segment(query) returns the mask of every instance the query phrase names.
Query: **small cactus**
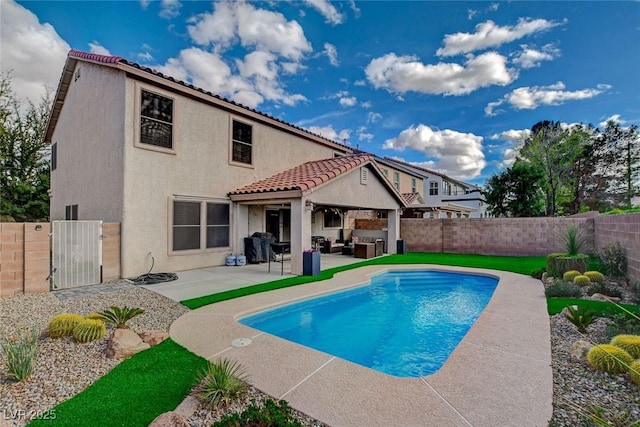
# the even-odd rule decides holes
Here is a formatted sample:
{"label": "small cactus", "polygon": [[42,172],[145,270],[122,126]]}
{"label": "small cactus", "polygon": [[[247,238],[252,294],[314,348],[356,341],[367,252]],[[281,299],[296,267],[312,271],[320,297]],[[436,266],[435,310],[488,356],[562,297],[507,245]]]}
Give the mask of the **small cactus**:
{"label": "small cactus", "polygon": [[597,271],[586,271],[583,276],[587,276],[590,280],[591,282],[596,283],[604,283],[605,278],[603,274]]}
{"label": "small cactus", "polygon": [[579,271],[575,270],[568,270],[570,271],[566,271],[563,275],[563,280],[566,281],[571,282],[573,281],[575,277],[581,275],[581,274]]}
{"label": "small cactus", "polygon": [[51,338],[59,338],[72,335],[74,329],[78,323],[82,322],[85,319],[82,315],[70,313],[62,313],[53,317],[50,321],[48,325],[48,331]]}
{"label": "small cactus", "polygon": [[589,277],[582,275],[577,275],[573,280],[574,284],[575,284],[582,287],[590,285],[591,281],[590,281]]}
{"label": "small cactus", "polygon": [[640,385],[640,359],[633,361],[629,367],[629,375],[630,373],[631,378],[636,384]]}
{"label": "small cactus", "polygon": [[587,361],[592,368],[612,374],[617,374],[626,372],[633,359],[625,350],[615,346],[607,344],[592,347],[587,354]]}
{"label": "small cactus", "polygon": [[104,337],[106,333],[106,329],[104,321],[96,319],[86,319],[79,323],[78,323],[73,331],[73,335],[75,340],[80,343],[87,343]]}
{"label": "small cactus", "polygon": [[618,347],[624,350],[630,354],[634,359],[640,359],[640,336],[636,335],[622,335],[617,335],[611,340],[610,344]]}
{"label": "small cactus", "polygon": [[101,313],[93,312],[84,316],[86,320],[87,319],[98,320],[103,320],[104,322],[104,318],[102,314]]}

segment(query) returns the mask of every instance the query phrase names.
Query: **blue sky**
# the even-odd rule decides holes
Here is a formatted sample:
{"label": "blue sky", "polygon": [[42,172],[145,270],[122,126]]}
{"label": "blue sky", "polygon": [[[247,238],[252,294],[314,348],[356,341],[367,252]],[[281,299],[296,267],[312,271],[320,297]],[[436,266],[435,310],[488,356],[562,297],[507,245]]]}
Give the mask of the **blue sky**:
{"label": "blue sky", "polygon": [[355,1],[329,2],[325,0],[249,2],[159,1],[26,1],[2,0],[2,71],[11,70],[17,95],[37,101],[46,86],[56,88],[69,48],[119,56],[153,68],[338,141],[383,156],[399,158],[478,185],[510,164],[528,130],[539,120],[599,124],[611,118],[625,125],[640,124],[640,48],[640,1],[603,1],[421,2]]}

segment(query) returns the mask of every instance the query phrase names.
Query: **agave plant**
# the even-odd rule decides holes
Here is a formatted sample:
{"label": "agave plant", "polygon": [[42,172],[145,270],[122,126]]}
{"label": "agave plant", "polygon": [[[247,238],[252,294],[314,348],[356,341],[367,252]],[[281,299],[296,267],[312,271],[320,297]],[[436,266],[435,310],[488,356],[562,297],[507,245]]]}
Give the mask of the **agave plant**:
{"label": "agave plant", "polygon": [[214,362],[210,362],[204,370],[200,373],[199,380],[199,384],[196,388],[197,396],[203,403],[211,407],[217,406],[218,404],[227,405],[235,398],[241,395],[247,390],[249,378],[243,366],[237,362],[224,358]]}
{"label": "agave plant", "polygon": [[596,316],[594,311],[590,310],[583,306],[576,306],[575,308],[572,306],[567,306],[568,311],[565,316],[570,322],[574,324],[580,333],[584,334],[588,333],[587,332],[586,328],[594,321]]}
{"label": "agave plant", "polygon": [[114,324],[116,328],[126,328],[126,322],[138,315],[144,313],[144,310],[140,308],[130,308],[126,306],[122,308],[115,306],[111,306],[111,308],[103,311],[104,312],[100,313],[105,322],[109,323]]}
{"label": "agave plant", "polygon": [[572,225],[567,228],[565,233],[561,237],[563,242],[565,246],[566,252],[568,256],[574,256],[578,255],[583,246],[585,246],[588,242],[589,236],[581,229],[577,225]]}

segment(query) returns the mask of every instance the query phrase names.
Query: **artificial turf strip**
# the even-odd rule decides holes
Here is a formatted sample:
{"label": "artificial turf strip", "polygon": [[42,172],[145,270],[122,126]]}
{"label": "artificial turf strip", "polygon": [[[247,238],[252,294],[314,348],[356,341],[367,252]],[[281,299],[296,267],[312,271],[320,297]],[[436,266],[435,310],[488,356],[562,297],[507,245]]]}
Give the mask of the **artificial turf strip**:
{"label": "artificial turf strip", "polygon": [[214,303],[253,294],[332,278],[335,273],[369,265],[420,264],[430,264],[482,268],[513,272],[528,275],[533,271],[543,268],[546,262],[546,257],[515,257],[457,254],[429,253],[410,253],[402,255],[393,255],[375,258],[357,263],[333,268],[321,271],[318,276],[298,276],[227,291],[182,301],[180,302],[189,308],[194,309]]}
{"label": "artificial turf strip", "polygon": [[584,299],[562,298],[547,298],[548,311],[549,315],[554,315],[560,313],[565,307],[575,305],[581,306],[594,311],[596,315],[602,317],[618,313],[624,313],[624,310],[640,315],[640,306],[625,304],[618,305],[610,302],[597,301]]}
{"label": "artificial turf strip", "polygon": [[60,426],[79,427],[120,426],[125,427],[146,426],[161,413],[173,410],[178,406],[196,383],[199,371],[206,366],[206,360],[190,352],[169,339],[125,360],[81,393],[55,407],[56,420],[34,420],[28,426]]}

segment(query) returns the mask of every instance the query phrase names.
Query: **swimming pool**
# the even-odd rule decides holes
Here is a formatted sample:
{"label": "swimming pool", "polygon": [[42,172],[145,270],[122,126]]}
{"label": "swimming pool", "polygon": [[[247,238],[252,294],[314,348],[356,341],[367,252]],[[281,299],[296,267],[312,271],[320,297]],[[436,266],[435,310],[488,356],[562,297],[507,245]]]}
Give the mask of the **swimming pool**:
{"label": "swimming pool", "polygon": [[242,324],[385,373],[400,377],[420,377],[434,373],[440,368],[483,310],[493,294],[498,282],[496,278],[487,276],[431,270],[406,270],[402,271],[390,271],[373,276],[369,285],[298,302],[244,317],[238,320]]}

